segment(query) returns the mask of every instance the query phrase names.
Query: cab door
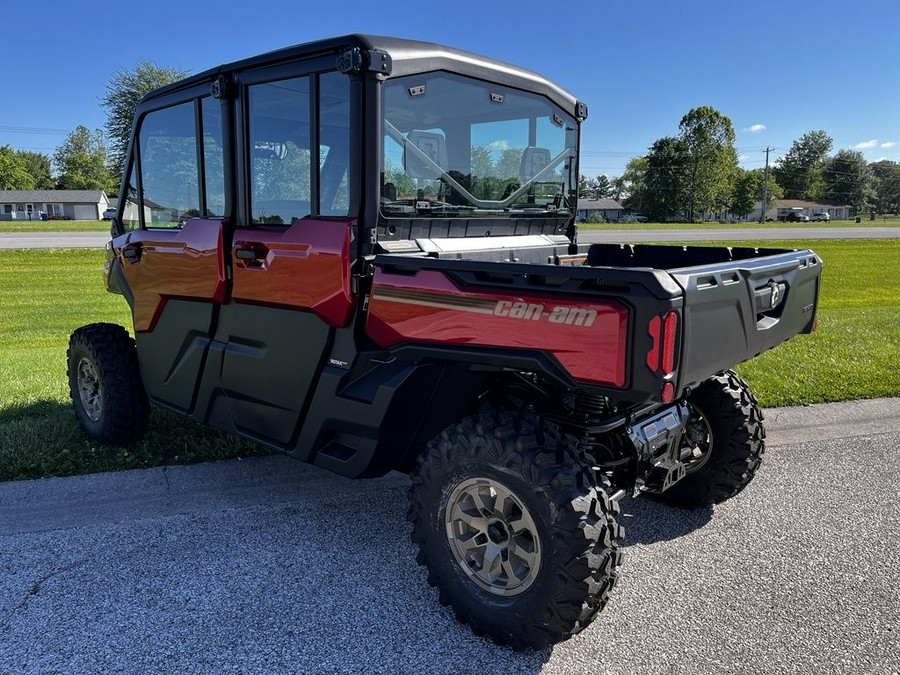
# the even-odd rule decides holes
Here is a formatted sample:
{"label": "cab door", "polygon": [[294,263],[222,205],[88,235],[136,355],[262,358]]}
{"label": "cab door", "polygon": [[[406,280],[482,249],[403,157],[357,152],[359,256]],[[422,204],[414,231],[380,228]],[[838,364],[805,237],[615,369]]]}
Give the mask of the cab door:
{"label": "cab door", "polygon": [[112,240],[113,253],[121,278],[118,282],[131,305],[140,366],[145,389],[154,401],[190,414],[193,410],[200,377],[214,330],[219,307],[227,300],[225,195],[221,118],[221,105],[208,95],[209,87],[202,87],[194,97],[187,93],[177,103],[163,99],[149,112],[139,111],[137,139],[132,145],[131,166],[119,206],[117,226],[121,234]]}
{"label": "cab door", "polygon": [[294,439],[334,338],[335,330],[348,326],[356,303],[350,287],[355,221],[350,215],[348,154],[350,85],[346,75],[318,70],[334,67],[335,59],[327,58],[242,74],[238,79],[240,141],[238,159],[246,191],[239,194],[241,222],[233,231],[230,253],[233,275],[229,304],[223,311],[217,338],[226,343],[221,380],[237,430],[280,447],[289,447]]}

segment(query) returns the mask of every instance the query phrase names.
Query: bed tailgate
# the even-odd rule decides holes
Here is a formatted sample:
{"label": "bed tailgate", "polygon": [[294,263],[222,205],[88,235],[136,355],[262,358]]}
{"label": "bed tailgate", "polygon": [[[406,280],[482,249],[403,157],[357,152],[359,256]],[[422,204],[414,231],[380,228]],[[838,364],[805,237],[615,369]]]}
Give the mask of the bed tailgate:
{"label": "bed tailgate", "polygon": [[815,329],[822,268],[822,262],[812,250],[800,250],[744,260],[669,270],[672,277],[681,285],[685,297],[682,320],[682,356],[679,370],[681,384],[703,380],[712,374],[754,357],[801,333],[809,333]]}

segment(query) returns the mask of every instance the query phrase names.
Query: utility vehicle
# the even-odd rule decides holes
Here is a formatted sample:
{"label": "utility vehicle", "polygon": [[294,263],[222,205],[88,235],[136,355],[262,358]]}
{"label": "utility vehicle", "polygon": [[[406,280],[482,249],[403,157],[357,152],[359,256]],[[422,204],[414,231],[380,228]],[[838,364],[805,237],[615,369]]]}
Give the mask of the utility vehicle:
{"label": "utility vehicle", "polygon": [[89,437],[102,443],[128,444],[145,434],[150,402],[349,477],[376,476],[392,470],[410,473],[409,518],[421,565],[459,619],[499,642],[520,648],[545,646],[580,631],[603,608],[616,581],[622,529],[615,520],[622,495],[645,493],[680,507],[718,504],[742,490],[756,474],[765,447],[762,415],[752,392],[729,368],[816,326],[821,260],[810,250],[579,244],[575,227],[579,135],[588,107],[559,86],[530,71],[435,44],[356,34],[297,46],[208,70],[145,96],[137,110],[104,272],[109,291],[122,294],[132,310],[134,340],[123,327],[96,323],[73,332],[68,352],[69,382],[76,415]]}

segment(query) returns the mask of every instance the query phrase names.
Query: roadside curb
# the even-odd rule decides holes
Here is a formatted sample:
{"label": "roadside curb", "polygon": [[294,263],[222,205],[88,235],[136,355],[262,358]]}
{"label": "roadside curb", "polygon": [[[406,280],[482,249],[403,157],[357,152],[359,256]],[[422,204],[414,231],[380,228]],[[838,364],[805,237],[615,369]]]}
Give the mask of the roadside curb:
{"label": "roadside curb", "polygon": [[767,446],[774,447],[784,445],[827,441],[896,432],[900,431],[900,398],[882,398],[779,408],[771,408],[763,410],[767,434]]}
{"label": "roadside curb", "polygon": [[[405,490],[407,477],[395,472],[382,478],[353,481],[282,455],[268,456],[191,465],[180,465],[57,478],[48,478],[0,484],[0,536],[71,528],[102,523],[113,524],[150,517],[235,509],[290,502],[331,494],[340,494],[352,481],[354,491],[375,493],[392,489]],[[900,398],[821,404],[789,408],[764,409],[768,449],[900,432]]]}

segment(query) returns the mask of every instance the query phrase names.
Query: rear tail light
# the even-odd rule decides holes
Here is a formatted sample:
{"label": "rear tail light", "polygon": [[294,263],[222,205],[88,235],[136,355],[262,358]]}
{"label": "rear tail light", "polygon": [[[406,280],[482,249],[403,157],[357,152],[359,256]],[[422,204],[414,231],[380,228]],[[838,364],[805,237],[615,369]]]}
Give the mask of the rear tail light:
{"label": "rear tail light", "polygon": [[663,387],[661,391],[661,398],[662,402],[668,404],[673,402],[674,398],[674,386],[672,382],[666,382]]}
{"label": "rear tail light", "polygon": [[654,372],[659,372],[660,356],[660,337],[661,321],[659,316],[654,316],[650,321],[648,325],[648,332],[652,340],[652,348],[647,354],[647,364],[650,370]]}
{"label": "rear tail light", "polygon": [[678,321],[678,315],[674,312],[669,312],[665,315],[664,322],[662,360],[662,375],[667,376],[674,372],[677,329]]}
{"label": "rear tail light", "polygon": [[652,346],[647,355],[647,364],[651,371],[667,376],[673,373],[675,369],[677,339],[678,317],[676,312],[670,311],[662,317],[656,316],[651,319],[648,325],[648,333],[652,340]]}

